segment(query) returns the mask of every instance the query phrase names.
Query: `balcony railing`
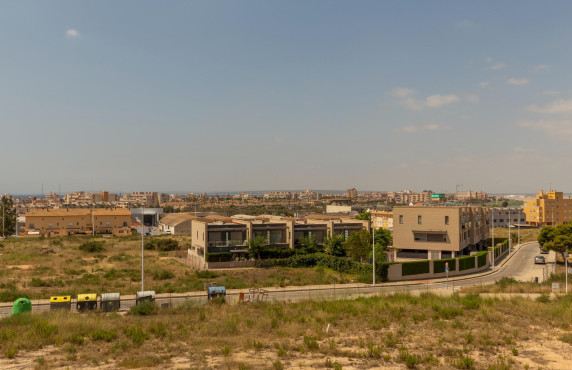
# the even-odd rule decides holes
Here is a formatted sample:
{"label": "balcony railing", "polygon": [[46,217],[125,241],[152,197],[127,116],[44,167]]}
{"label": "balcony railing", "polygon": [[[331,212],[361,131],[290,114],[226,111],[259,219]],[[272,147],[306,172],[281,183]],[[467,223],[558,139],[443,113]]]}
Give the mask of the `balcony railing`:
{"label": "balcony railing", "polygon": [[217,247],[234,246],[238,246],[247,245],[247,241],[240,239],[242,240],[238,240],[218,241],[209,241],[208,244],[209,247]]}

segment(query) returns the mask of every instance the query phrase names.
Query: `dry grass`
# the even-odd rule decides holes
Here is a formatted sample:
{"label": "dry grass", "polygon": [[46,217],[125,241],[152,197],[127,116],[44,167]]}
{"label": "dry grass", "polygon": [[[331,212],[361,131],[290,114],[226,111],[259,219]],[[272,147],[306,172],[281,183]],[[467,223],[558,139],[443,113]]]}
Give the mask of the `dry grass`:
{"label": "dry grass", "polygon": [[[139,237],[94,238],[90,237],[73,236],[71,237],[44,239],[34,238],[17,238],[4,241],[0,257],[0,265],[4,267],[0,272],[0,301],[11,301],[21,297],[34,298],[48,298],[53,295],[73,295],[90,292],[119,292],[123,294],[132,294],[139,289],[141,279],[140,266],[141,241]],[[145,286],[159,293],[177,293],[203,290],[204,282],[215,281],[229,289],[236,288],[321,284],[348,282],[356,278],[320,268],[294,269],[286,268],[223,270],[199,274],[176,258],[185,255],[190,239],[184,236],[173,236],[169,237],[178,240],[182,250],[169,252],[145,251]],[[105,250],[97,253],[89,253],[79,250],[80,244],[88,240],[103,241]]]}
{"label": "dry grass", "polygon": [[[537,228],[535,229],[520,229],[520,235],[521,243],[532,242],[536,242],[541,229]],[[508,228],[495,228],[495,238],[508,238]],[[516,233],[517,231],[514,227],[511,231],[511,233]]]}
{"label": "dry grass", "polygon": [[502,299],[484,299],[476,295],[443,297],[429,294],[419,296],[399,295],[335,301],[311,301],[271,304],[186,306],[169,310],[160,310],[157,315],[143,317],[131,315],[123,317],[116,314],[55,312],[39,314],[25,314],[0,321],[0,350],[4,357],[0,362],[0,366],[36,360],[41,349],[42,366],[67,367],[73,368],[85,365],[135,368],[141,367],[246,368],[318,367],[323,368],[389,366],[436,368],[523,368],[527,365],[546,368],[565,368],[566,361],[572,361],[569,344],[572,331],[570,326],[572,296],[544,302],[522,298]]}

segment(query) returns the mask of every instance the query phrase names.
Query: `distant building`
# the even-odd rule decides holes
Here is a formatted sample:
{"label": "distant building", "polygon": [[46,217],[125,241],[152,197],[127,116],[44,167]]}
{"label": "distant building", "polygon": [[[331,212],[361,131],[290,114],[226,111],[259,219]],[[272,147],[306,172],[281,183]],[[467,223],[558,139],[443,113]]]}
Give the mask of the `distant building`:
{"label": "distant building", "polygon": [[503,227],[507,228],[511,225],[524,224],[526,223],[525,211],[521,208],[491,208],[488,212],[488,218],[493,217],[493,227]]}
{"label": "distant building", "polygon": [[326,212],[327,214],[346,213],[351,213],[352,211],[352,206],[346,205],[326,205]]}
{"label": "distant building", "polygon": [[178,234],[192,234],[192,220],[197,219],[197,217],[186,213],[170,213],[161,218],[158,225],[159,230],[163,233]]}
{"label": "distant building", "polygon": [[526,222],[530,225],[538,226],[559,225],[572,222],[572,199],[569,197],[564,197],[563,192],[554,191],[552,190],[545,194],[541,189],[535,198],[528,198],[523,200],[523,209],[526,216]]}
{"label": "distant building", "polygon": [[357,198],[358,196],[357,190],[354,188],[350,189],[348,189],[345,194],[346,197],[353,198]]}
{"label": "distant building", "polygon": [[79,209],[75,208],[73,209],[34,209],[25,214],[25,227],[21,228],[25,235],[56,236],[79,234],[97,234],[130,235],[130,228],[131,214],[129,210],[121,209],[111,209],[91,208]]}
{"label": "distant building", "polygon": [[393,234],[394,247],[398,249],[397,257],[406,257],[428,259],[438,259],[455,257],[463,255],[469,255],[471,251],[486,250],[486,240],[488,236],[487,211],[484,207],[451,207],[441,206],[439,207],[394,207],[393,212],[394,217]]}
{"label": "distant building", "polygon": [[468,191],[464,191],[462,192],[456,192],[454,197],[456,201],[466,202],[479,201],[486,200],[488,196],[487,194],[483,192]]}

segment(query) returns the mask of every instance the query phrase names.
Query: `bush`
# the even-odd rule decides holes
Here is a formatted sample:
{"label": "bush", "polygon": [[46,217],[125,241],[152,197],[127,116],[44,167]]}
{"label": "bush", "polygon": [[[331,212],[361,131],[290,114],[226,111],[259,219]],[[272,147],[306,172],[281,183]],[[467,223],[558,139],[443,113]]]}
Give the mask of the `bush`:
{"label": "bush", "polygon": [[105,250],[104,244],[103,242],[95,241],[88,241],[83,243],[79,246],[79,250],[90,253],[94,253],[101,252]]}
{"label": "bush", "polygon": [[199,278],[209,279],[216,278],[220,275],[216,273],[209,270],[201,270],[203,271],[196,270],[195,273],[195,275]]}
{"label": "bush", "polygon": [[117,337],[116,331],[114,329],[113,331],[109,330],[100,329],[91,333],[91,336],[93,340],[97,341],[101,341],[110,342],[116,339]]}
{"label": "bush", "polygon": [[228,262],[232,260],[232,254],[229,252],[217,252],[213,253],[205,253],[205,261],[208,262]]}
{"label": "bush", "polygon": [[164,252],[169,251],[174,251],[179,249],[179,243],[177,240],[169,238],[165,239],[166,238],[149,238],[145,243],[144,248],[147,250],[155,250]]}
{"label": "bush", "polygon": [[447,259],[435,260],[433,262],[434,269],[434,273],[440,273],[445,272],[445,263],[449,263],[449,271],[455,271],[456,269],[456,260],[452,258],[451,259]]}
{"label": "bush", "polygon": [[131,314],[144,316],[153,315],[157,313],[158,309],[157,305],[154,302],[144,301],[135,306],[132,306],[130,309]]}
{"label": "bush", "polygon": [[402,263],[402,276],[414,275],[426,273],[429,273],[430,269],[429,260],[423,260],[425,261],[420,261],[408,262]]}
{"label": "bush", "polygon": [[292,256],[296,254],[298,252],[294,249],[286,248],[265,248],[267,249],[263,249],[260,253],[260,258],[263,259],[272,259],[287,258]]}
{"label": "bush", "polygon": [[464,256],[466,257],[462,257],[458,258],[459,267],[459,271],[463,271],[468,269],[475,268],[475,257],[473,256]]}
{"label": "bush", "polygon": [[153,279],[156,280],[164,280],[171,279],[175,277],[175,275],[172,271],[166,270],[157,270],[153,271]]}

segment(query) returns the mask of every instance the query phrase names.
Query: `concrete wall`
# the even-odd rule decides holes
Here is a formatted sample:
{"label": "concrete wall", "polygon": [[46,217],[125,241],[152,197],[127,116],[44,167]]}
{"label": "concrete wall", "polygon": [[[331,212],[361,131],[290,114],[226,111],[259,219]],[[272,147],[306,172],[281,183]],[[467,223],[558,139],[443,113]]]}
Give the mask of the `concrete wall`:
{"label": "concrete wall", "polygon": [[[389,266],[388,277],[388,281],[396,281],[417,280],[422,279],[445,278],[446,274],[445,272],[439,273],[434,273],[434,261],[429,261],[429,273],[424,274],[410,275],[406,276],[402,276],[402,264],[393,264]],[[480,272],[486,270],[490,267],[490,259],[487,259],[487,263],[483,266],[479,268],[478,265],[478,258],[475,254],[475,268],[461,271],[458,271],[458,267],[459,265],[458,260],[451,261],[450,264],[455,262],[455,271],[450,270],[448,275],[449,277],[465,275]]]}

